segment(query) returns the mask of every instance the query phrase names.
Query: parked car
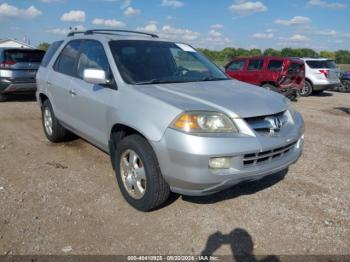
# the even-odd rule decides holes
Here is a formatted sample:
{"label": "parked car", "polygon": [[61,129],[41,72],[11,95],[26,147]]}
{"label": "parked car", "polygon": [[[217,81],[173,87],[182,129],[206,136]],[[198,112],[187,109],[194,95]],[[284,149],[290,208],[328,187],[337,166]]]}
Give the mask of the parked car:
{"label": "parked car", "polygon": [[265,57],[255,57],[239,58],[235,59],[226,65],[225,68],[226,73],[231,77],[238,80],[260,86],[283,94],[292,100],[293,100],[297,97],[297,93],[303,88],[305,74],[303,61],[296,58],[273,57],[267,56]]}
{"label": "parked car", "polygon": [[325,90],[332,90],[338,88],[340,84],[340,79],[339,81],[340,73],[340,69],[333,60],[322,58],[302,58],[303,61],[305,61],[305,73],[306,75],[304,88],[301,90],[300,95],[303,96],[308,96],[313,93],[317,94],[322,92]]}
{"label": "parked car", "polygon": [[343,92],[350,92],[350,71],[348,71],[346,72],[341,73],[341,78],[340,76],[341,83],[339,87],[335,89],[338,91]]}
{"label": "parked car", "polygon": [[34,95],[36,88],[35,76],[45,52],[41,50],[32,49],[14,48],[0,48],[0,101],[5,101],[8,95],[20,93],[30,93]]}
{"label": "parked car", "polygon": [[119,30],[89,30],[84,32],[70,34],[56,50],[47,64],[41,66],[37,75],[38,88],[37,97],[41,107],[43,128],[47,138],[53,142],[64,141],[70,132],[77,134],[109,154],[122,195],[135,208],[146,211],[159,207],[166,201],[171,191],[187,195],[206,195],[215,193],[243,181],[256,180],[283,170],[297,161],[303,151],[304,123],[301,115],[293,109],[288,99],[276,93],[231,79],[208,59],[189,45],[160,39],[152,34]]}

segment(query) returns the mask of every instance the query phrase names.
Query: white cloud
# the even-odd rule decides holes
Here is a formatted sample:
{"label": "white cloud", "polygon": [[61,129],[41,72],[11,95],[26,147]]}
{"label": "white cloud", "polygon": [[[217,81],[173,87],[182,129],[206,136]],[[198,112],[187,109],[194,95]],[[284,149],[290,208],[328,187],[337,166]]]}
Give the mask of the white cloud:
{"label": "white cloud", "polygon": [[70,28],[71,29],[65,28],[56,28],[48,29],[46,32],[53,34],[60,35],[67,35],[71,30],[72,32],[72,28],[75,31],[83,31],[87,29],[82,25],[77,25]]}
{"label": "white cloud", "polygon": [[273,33],[268,33],[268,32],[266,33],[256,33],[250,36],[253,38],[258,39],[271,39],[275,36],[274,35]]}
{"label": "white cloud", "polygon": [[22,9],[18,8],[15,6],[10,5],[6,3],[2,3],[1,5],[0,3],[0,17],[19,18],[31,19],[36,17],[42,14],[42,11],[33,6],[30,6],[30,7],[26,9]]}
{"label": "white cloud", "polygon": [[222,29],[224,26],[221,24],[215,24],[211,26],[212,29],[217,30]]}
{"label": "white cloud", "polygon": [[281,40],[295,42],[308,42],[309,40],[309,38],[303,35],[299,34],[296,34],[290,37],[280,37],[279,39]]}
{"label": "white cloud", "polygon": [[178,8],[184,6],[184,3],[178,0],[162,0],[162,6],[167,6],[175,8]]}
{"label": "white cloud", "polygon": [[221,37],[222,35],[222,33],[216,30],[212,29],[211,31],[210,29],[209,35],[213,37]]}
{"label": "white cloud", "polygon": [[147,32],[150,33],[157,33],[158,31],[158,29],[156,21],[151,21],[143,27],[139,27],[135,30]]}
{"label": "white cloud", "polygon": [[140,9],[136,9],[132,7],[129,7],[125,9],[124,14],[126,16],[136,16],[140,14],[141,12],[141,10]]}
{"label": "white cloud", "polygon": [[320,31],[316,31],[317,36],[318,35],[327,36],[335,36],[339,34],[337,31],[333,30],[318,30]]}
{"label": "white cloud", "polygon": [[264,4],[259,1],[253,2],[247,1],[249,2],[243,1],[236,1],[236,3],[231,5],[229,8],[231,11],[236,13],[243,14],[250,14],[260,12],[264,12],[268,10],[268,9]]}
{"label": "white cloud", "polygon": [[198,38],[200,34],[197,32],[187,29],[176,28],[169,25],[164,25],[161,30],[161,36],[165,38],[176,40],[185,41],[192,41],[197,39]]}
{"label": "white cloud", "polygon": [[286,20],[278,19],[273,22],[276,24],[289,26],[290,25],[300,25],[309,24],[311,21],[311,19],[307,17],[301,16],[295,16],[289,20]]}
{"label": "white cloud", "polygon": [[308,6],[317,6],[322,8],[335,9],[342,9],[348,7],[349,5],[337,2],[329,2],[321,0],[309,0],[308,2]]}
{"label": "white cloud", "polygon": [[61,17],[61,21],[68,22],[84,22],[86,17],[85,12],[81,10],[72,10],[68,12],[63,14]]}
{"label": "white cloud", "polygon": [[95,18],[92,22],[92,24],[97,25],[101,25],[110,27],[117,28],[125,27],[125,23],[124,22],[113,19],[109,19]]}

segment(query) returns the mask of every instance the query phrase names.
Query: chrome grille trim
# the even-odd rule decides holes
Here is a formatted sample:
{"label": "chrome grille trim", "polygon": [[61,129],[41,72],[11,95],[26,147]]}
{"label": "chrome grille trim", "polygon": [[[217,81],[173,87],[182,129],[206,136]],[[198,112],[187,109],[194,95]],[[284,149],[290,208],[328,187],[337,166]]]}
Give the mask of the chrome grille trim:
{"label": "chrome grille trim", "polygon": [[285,146],[265,151],[256,153],[249,153],[244,155],[243,158],[243,166],[251,166],[259,164],[268,161],[270,161],[276,158],[281,157],[288,153],[294,148],[297,143],[297,141],[296,141]]}

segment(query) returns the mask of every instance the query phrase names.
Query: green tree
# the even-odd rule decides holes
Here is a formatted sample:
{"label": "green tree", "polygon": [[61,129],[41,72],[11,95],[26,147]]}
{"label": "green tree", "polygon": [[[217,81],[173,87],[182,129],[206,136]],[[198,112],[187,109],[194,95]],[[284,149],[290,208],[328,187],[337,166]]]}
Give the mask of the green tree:
{"label": "green tree", "polygon": [[347,50],[339,50],[335,52],[335,55],[336,63],[341,64],[350,64],[350,52]]}
{"label": "green tree", "polygon": [[36,47],[41,50],[47,51],[50,45],[50,44],[46,42],[42,42]]}
{"label": "green tree", "polygon": [[269,49],[264,50],[263,55],[266,56],[281,56],[281,52],[278,50],[276,50],[272,48],[267,48]]}
{"label": "green tree", "polygon": [[335,52],[323,50],[323,51],[320,52],[320,56],[326,58],[328,58],[334,60],[336,59],[335,54]]}
{"label": "green tree", "polygon": [[250,56],[261,56],[262,54],[261,50],[256,48],[254,48],[249,51],[250,52]]}

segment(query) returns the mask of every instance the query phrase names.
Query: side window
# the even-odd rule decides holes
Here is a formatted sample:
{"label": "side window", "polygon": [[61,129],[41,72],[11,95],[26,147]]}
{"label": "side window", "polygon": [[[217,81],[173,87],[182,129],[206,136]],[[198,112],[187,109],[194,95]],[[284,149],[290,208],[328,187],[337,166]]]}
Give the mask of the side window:
{"label": "side window", "polygon": [[68,43],[62,51],[56,62],[54,66],[54,70],[67,75],[74,76],[76,75],[75,68],[75,64],[78,57],[79,52],[82,41],[80,40],[72,40],[72,41]]}
{"label": "side window", "polygon": [[230,71],[239,71],[243,70],[245,62],[244,60],[238,60],[233,62],[228,66],[227,70],[228,69]]}
{"label": "side window", "polygon": [[41,66],[46,67],[49,63],[53,56],[56,52],[63,42],[64,41],[57,41],[53,43],[52,43],[49,48],[44,57],[43,58],[42,63],[41,61]]}
{"label": "side window", "polygon": [[250,60],[248,66],[248,71],[261,70],[263,66],[263,60],[261,59],[258,59],[254,60]]}
{"label": "side window", "polygon": [[271,60],[268,65],[268,70],[273,71],[280,71],[282,70],[283,62],[282,60]]}
{"label": "side window", "polygon": [[107,76],[110,76],[111,73],[109,63],[103,47],[102,44],[96,41],[90,40],[86,40],[83,44],[78,62],[77,69],[77,73],[78,77],[82,79],[83,77],[83,73],[85,69],[100,69],[105,71]]}

